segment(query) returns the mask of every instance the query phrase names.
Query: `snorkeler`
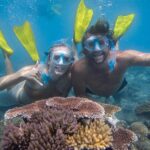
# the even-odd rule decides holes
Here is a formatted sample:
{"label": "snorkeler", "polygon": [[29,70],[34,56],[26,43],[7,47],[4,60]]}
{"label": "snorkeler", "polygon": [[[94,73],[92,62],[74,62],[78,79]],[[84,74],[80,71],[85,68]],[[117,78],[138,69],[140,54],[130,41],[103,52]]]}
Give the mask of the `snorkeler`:
{"label": "snorkeler", "polygon": [[98,20],[96,24],[90,27],[85,34],[82,40],[82,46],[85,57],[81,59],[73,65],[71,73],[72,75],[72,85],[73,85],[76,96],[84,97],[88,97],[88,92],[92,93],[96,95],[101,96],[108,97],[113,95],[123,88],[126,83],[124,77],[124,75],[127,69],[132,66],[150,66],[150,53],[144,53],[134,50],[128,50],[122,51],[118,50],[114,50],[117,42],[113,37],[113,32],[109,29],[109,25],[107,21],[101,20],[102,21]]}
{"label": "snorkeler", "polygon": [[[71,48],[67,45],[63,43],[59,43],[61,44],[57,44],[50,48],[50,50],[47,54],[46,61],[31,66],[27,66],[14,73],[8,70],[12,68],[8,66],[11,64],[5,66],[10,68],[6,71],[10,73],[9,74],[5,76],[0,78],[0,90],[8,89],[6,90],[14,97],[18,104],[23,104],[30,103],[36,100],[42,99],[55,96],[63,96],[63,97],[67,96],[69,91],[71,87],[70,70],[71,67],[74,60],[74,55]],[[5,60],[7,60],[7,62],[11,62],[10,61],[7,54],[5,52]]]}

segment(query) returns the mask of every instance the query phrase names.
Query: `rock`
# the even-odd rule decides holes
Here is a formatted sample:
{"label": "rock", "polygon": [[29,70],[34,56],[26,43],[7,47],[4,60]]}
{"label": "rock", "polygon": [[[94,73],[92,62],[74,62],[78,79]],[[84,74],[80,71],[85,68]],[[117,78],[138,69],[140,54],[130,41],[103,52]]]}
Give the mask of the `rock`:
{"label": "rock", "polygon": [[137,142],[136,146],[138,150],[150,150],[150,141],[148,140],[144,140],[146,141],[141,141]]}
{"label": "rock", "polygon": [[141,122],[135,122],[131,124],[130,129],[138,135],[143,136],[147,136],[147,135],[149,132],[147,127]]}

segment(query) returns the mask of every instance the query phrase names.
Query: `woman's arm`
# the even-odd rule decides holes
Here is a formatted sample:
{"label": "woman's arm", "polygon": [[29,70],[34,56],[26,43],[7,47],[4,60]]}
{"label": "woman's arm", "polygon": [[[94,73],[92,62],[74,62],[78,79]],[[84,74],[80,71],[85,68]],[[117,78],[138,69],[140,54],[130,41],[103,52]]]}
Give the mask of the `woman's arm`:
{"label": "woman's arm", "polygon": [[35,76],[36,76],[37,71],[38,73],[38,68],[37,70],[34,66],[29,66],[25,67],[21,69],[15,73],[8,75],[5,76],[0,78],[0,90],[3,90],[11,87],[12,86],[13,86],[24,80],[30,80],[28,81],[32,80],[36,80]]}

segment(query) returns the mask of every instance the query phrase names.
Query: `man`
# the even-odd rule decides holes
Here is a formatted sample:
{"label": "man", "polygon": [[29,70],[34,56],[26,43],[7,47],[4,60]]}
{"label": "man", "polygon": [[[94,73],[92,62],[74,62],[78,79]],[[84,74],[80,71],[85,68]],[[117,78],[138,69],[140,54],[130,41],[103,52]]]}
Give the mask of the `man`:
{"label": "man", "polygon": [[[45,62],[40,63],[33,66],[27,66],[21,69],[15,73],[12,73],[0,78],[0,90],[2,90],[7,89],[8,93],[12,95],[14,97],[18,104],[23,104],[30,103],[36,100],[41,99],[42,99],[54,96],[67,96],[69,91],[71,87],[70,71],[70,67],[71,67],[74,60],[74,57],[73,52],[70,47],[69,47],[65,44],[57,44],[52,47],[51,47],[49,52],[47,53],[47,57]],[[10,72],[11,68],[12,67],[9,67],[10,63],[9,64],[7,63],[8,72]],[[8,56],[5,53],[5,56],[8,63],[9,61]]]}
{"label": "man", "polygon": [[82,41],[83,52],[85,55],[85,57],[81,59],[73,65],[71,73],[72,75],[72,82],[76,96],[86,97],[88,96],[88,92],[90,92],[96,95],[107,97],[111,96],[115,94],[123,88],[126,83],[125,78],[124,80],[124,75],[127,69],[132,66],[150,66],[150,54],[148,53],[144,53],[133,50],[128,50],[124,51],[114,50],[117,40],[116,42],[113,38],[113,34],[109,29],[109,24],[105,21],[98,21],[95,25],[90,28],[85,34]]}

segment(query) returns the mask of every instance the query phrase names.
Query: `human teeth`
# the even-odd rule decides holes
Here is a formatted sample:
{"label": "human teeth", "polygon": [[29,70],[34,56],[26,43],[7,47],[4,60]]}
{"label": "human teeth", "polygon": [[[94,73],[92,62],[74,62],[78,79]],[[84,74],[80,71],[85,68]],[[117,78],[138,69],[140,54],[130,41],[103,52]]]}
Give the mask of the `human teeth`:
{"label": "human teeth", "polygon": [[96,57],[96,59],[103,59],[103,58],[102,54],[101,56]]}

